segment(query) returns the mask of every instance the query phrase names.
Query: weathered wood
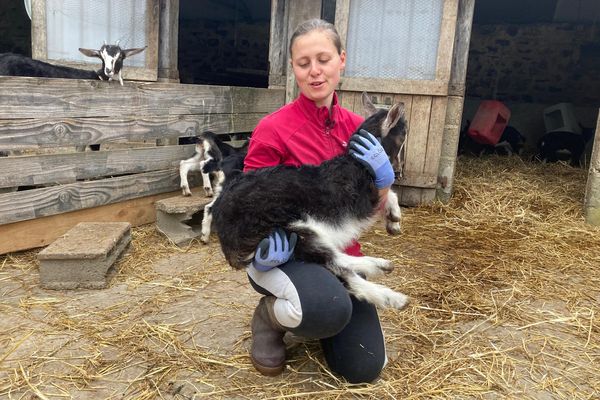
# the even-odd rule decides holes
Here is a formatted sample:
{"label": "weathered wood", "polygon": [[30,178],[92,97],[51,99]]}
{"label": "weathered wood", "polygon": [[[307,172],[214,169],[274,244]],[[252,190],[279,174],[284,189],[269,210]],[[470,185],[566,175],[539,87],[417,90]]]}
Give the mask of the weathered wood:
{"label": "weathered wood", "polygon": [[[129,222],[133,227],[156,222],[155,202],[162,199],[178,195],[179,191],[151,196],[142,197],[113,204],[30,220],[4,225],[0,225],[0,254],[3,254],[45,246],[51,243],[80,222],[90,221],[111,222]],[[200,190],[192,189],[193,195],[199,195]]]}
{"label": "weathered wood", "polygon": [[258,122],[266,113],[220,114],[207,114],[192,115],[175,115],[124,117],[80,118],[66,118],[62,119],[48,118],[26,119],[0,119],[0,150],[11,150],[32,149],[42,147],[54,147],[81,146],[111,142],[136,141],[152,141],[160,139],[194,136],[206,130],[210,130],[220,134],[252,131]]}
{"label": "weathered wood", "polygon": [[413,173],[419,175],[422,173],[427,144],[427,138],[429,130],[430,117],[431,113],[432,99],[430,96],[414,96],[410,116],[410,127],[407,136],[405,155],[404,174],[409,175]]}
{"label": "weathered wood", "polygon": [[[179,173],[178,169],[170,169],[99,180],[75,183],[11,193],[0,194],[0,225],[94,207],[161,193],[177,190],[180,184]],[[199,180],[192,174],[191,179],[195,184]]]}
{"label": "weathered wood", "polygon": [[31,24],[32,58],[36,59],[45,60],[47,59],[47,27],[46,23],[47,19],[46,14],[46,0],[31,0],[31,14],[32,12]]}
{"label": "weathered wood", "polygon": [[106,177],[168,169],[178,168],[180,160],[191,157],[194,153],[194,145],[187,145],[183,146],[163,146],[159,147],[90,152],[80,152],[65,154],[56,154],[0,158],[0,188],[7,187],[71,183],[86,179],[96,179]]}
{"label": "weathered wood", "polygon": [[452,63],[453,48],[455,40],[455,33],[457,22],[458,4],[460,0],[444,0],[442,18],[440,30],[440,37],[438,45],[438,51],[436,63],[436,80],[448,82],[450,79]]}
{"label": "weathered wood", "polygon": [[287,62],[288,58],[287,54],[288,32],[286,0],[272,0],[271,5],[270,35],[269,54],[269,88],[280,87],[285,87],[286,81]]}
{"label": "weathered wood", "polygon": [[341,40],[342,45],[344,49],[347,48],[347,36],[349,19],[350,7],[350,0],[336,0],[336,4],[335,25]]}
{"label": "weathered wood", "polygon": [[178,61],[179,6],[179,0],[160,0],[159,34],[158,57],[158,78],[160,81],[179,82]]}
{"label": "weathered wood", "polygon": [[122,87],[114,82],[66,79],[0,77],[0,119],[35,118],[65,118],[105,116],[115,118],[119,117],[212,114],[270,113],[283,104],[284,91],[280,89],[271,89],[197,85],[184,85],[168,83],[154,83],[128,82]]}
{"label": "weathered wood", "polygon": [[462,115],[464,103],[464,89],[465,85],[470,41],[475,0],[459,0],[458,9],[451,71],[450,86],[443,141],[438,173],[440,185],[437,191],[437,198],[443,202],[449,202],[452,192]]}
{"label": "weathered wood", "polygon": [[433,97],[432,102],[428,133],[427,138],[427,146],[426,144],[424,163],[422,172],[429,176],[437,176],[441,151],[445,122],[447,103],[447,97]]}
{"label": "weathered wood", "polygon": [[599,113],[594,138],[593,147],[589,170],[584,203],[584,212],[586,222],[592,225],[600,226],[600,111]]}
{"label": "weathered wood", "polygon": [[438,96],[446,96],[448,93],[448,81],[431,80],[431,81],[391,79],[377,78],[369,78],[343,77],[340,85],[340,89],[346,91],[366,91],[404,94],[427,95]]}

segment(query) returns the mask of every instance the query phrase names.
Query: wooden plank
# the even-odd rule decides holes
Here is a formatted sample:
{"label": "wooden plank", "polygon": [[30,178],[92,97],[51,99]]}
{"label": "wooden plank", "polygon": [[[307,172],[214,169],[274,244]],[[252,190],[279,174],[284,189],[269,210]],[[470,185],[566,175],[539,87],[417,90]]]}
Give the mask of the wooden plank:
{"label": "wooden plank", "polygon": [[455,34],[457,22],[458,8],[459,0],[444,0],[442,18],[440,30],[440,37],[438,45],[438,51],[436,65],[436,80],[447,82],[450,80],[452,60],[454,41],[455,43]]}
{"label": "wooden plank", "polygon": [[347,48],[347,36],[349,20],[350,4],[350,0],[336,0],[335,25],[341,40],[342,46],[344,49]]}
{"label": "wooden plank", "polygon": [[[80,222],[129,222],[133,227],[156,222],[155,202],[166,198],[180,195],[180,191],[148,196],[108,205],[25,221],[3,225],[0,225],[0,254],[25,250],[48,245]],[[201,195],[202,189],[192,189],[193,195]]]}
{"label": "wooden plank", "polygon": [[404,170],[404,175],[409,177],[411,173],[421,174],[423,170],[425,158],[431,111],[432,101],[432,97],[428,96],[414,96],[413,99],[410,117],[411,122],[407,136]]}
{"label": "wooden plank", "polygon": [[399,94],[409,94],[439,96],[446,96],[448,93],[448,81],[435,80],[431,81],[391,79],[375,78],[366,78],[344,77],[340,84],[340,90],[349,91],[357,91],[380,92]]}
{"label": "wooden plank", "polygon": [[31,14],[32,12],[31,24],[32,58],[36,59],[45,60],[47,59],[47,44],[46,7],[45,0],[31,0]]}
{"label": "wooden plank", "polygon": [[147,148],[138,148],[119,150],[88,152],[79,152],[67,154],[56,154],[0,158],[0,188],[8,187],[68,183],[89,179],[96,179],[104,177],[178,168],[181,160],[191,157],[194,153],[194,145],[186,145],[184,146],[166,146]]}
{"label": "wooden plank", "polygon": [[269,48],[269,87],[285,87],[285,82],[286,72],[288,64],[288,52],[287,48],[288,44],[288,28],[286,14],[286,0],[272,0],[271,5],[270,35]]}
{"label": "wooden plank", "polygon": [[129,82],[122,86],[114,82],[86,80],[16,77],[0,77],[0,119],[35,118],[116,117],[210,114],[270,113],[283,105],[285,92],[281,89],[273,89],[196,85],[185,85],[169,83],[153,83]]}
{"label": "wooden plank", "polygon": [[172,115],[128,117],[82,118],[66,118],[62,119],[50,118],[0,120],[0,150],[17,150],[56,147],[80,146],[113,142],[138,141],[151,141],[160,139],[195,136],[206,130],[210,130],[219,133],[251,132],[265,113],[246,113],[242,114],[218,114]]}
{"label": "wooden plank", "polygon": [[173,82],[179,82],[178,61],[178,45],[179,23],[179,0],[160,0],[160,12],[158,52],[158,79],[162,81]]}
{"label": "wooden plank", "polygon": [[[104,205],[146,196],[177,190],[180,183],[178,168],[169,170],[157,171],[100,180],[83,182],[17,192],[0,194],[0,224],[4,224],[16,222]],[[198,180],[196,175],[189,176],[195,184]]]}
{"label": "wooden plank", "polygon": [[447,102],[447,98],[443,97],[433,97],[432,102],[429,127],[424,163],[423,171],[426,175],[437,176],[440,158],[446,116]]}
{"label": "wooden plank", "polygon": [[593,139],[593,145],[589,168],[584,201],[584,213],[586,223],[597,226],[600,226],[600,113],[599,111],[595,133]]}

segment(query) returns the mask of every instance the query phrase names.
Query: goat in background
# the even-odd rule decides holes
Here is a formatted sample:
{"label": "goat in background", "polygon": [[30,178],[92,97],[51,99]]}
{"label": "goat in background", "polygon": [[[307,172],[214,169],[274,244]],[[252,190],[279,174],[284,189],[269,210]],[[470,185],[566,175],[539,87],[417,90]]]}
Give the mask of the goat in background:
{"label": "goat in background", "polygon": [[42,61],[33,59],[24,55],[9,53],[0,54],[0,75],[11,76],[40,77],[55,78],[78,79],[97,79],[110,81],[117,77],[121,85],[123,85],[122,72],[123,60],[143,51],[146,47],[141,48],[121,49],[117,42],[114,46],[104,43],[100,49],[96,50],[83,48],[79,48],[80,52],[89,57],[98,57],[102,62],[102,68],[96,71],[74,68],[52,64]]}

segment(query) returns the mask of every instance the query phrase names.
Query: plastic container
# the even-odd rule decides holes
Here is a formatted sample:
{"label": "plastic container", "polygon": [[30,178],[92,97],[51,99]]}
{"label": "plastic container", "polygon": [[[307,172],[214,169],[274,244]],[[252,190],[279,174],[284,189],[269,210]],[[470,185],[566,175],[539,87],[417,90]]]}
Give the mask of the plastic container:
{"label": "plastic container", "polygon": [[469,136],[475,141],[481,144],[493,145],[497,144],[503,132],[507,125],[510,118],[511,112],[502,102],[493,100],[484,100],[481,103],[467,131]]}
{"label": "plastic container", "polygon": [[581,134],[582,132],[574,113],[574,109],[572,103],[558,103],[543,110],[543,115],[546,133],[557,131],[571,132],[572,133]]}

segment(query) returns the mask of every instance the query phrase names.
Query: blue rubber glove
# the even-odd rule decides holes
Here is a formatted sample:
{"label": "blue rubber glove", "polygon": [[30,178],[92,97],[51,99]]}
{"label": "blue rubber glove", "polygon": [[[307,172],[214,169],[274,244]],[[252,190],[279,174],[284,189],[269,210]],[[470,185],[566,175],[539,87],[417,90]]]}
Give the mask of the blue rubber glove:
{"label": "blue rubber glove", "polygon": [[255,268],[261,271],[267,271],[275,267],[285,263],[292,257],[297,240],[297,233],[291,233],[289,240],[284,230],[280,228],[277,228],[266,238],[260,242],[256,250],[253,264]]}
{"label": "blue rubber glove", "polygon": [[382,189],[391,186],[395,179],[395,175],[388,156],[379,142],[372,134],[361,128],[360,131],[351,137],[349,147],[350,147],[349,154],[366,167],[374,178],[374,182],[377,189]]}

